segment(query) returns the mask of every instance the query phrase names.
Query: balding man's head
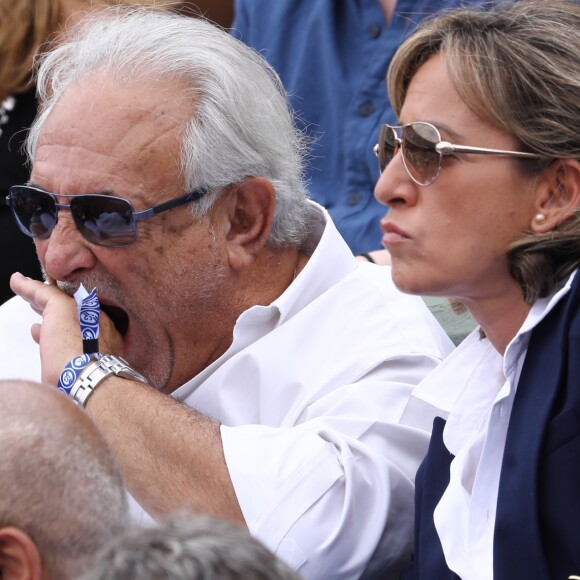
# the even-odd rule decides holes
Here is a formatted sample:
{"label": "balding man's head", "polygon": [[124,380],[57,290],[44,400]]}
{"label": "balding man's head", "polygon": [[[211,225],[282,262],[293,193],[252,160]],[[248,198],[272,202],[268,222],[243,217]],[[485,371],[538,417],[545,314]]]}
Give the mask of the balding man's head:
{"label": "balding man's head", "polygon": [[39,551],[45,578],[72,578],[84,569],[98,549],[125,527],[127,506],[121,477],[108,446],[92,422],[81,409],[52,387],[23,381],[0,381],[0,554],[3,547],[2,530],[9,528],[22,530],[32,541]]}

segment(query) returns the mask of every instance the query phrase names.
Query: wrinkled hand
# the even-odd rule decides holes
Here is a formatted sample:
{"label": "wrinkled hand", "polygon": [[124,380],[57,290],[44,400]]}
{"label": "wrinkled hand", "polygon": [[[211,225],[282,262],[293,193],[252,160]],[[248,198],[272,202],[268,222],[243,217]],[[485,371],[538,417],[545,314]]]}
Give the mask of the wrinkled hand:
{"label": "wrinkled hand", "polygon": [[[82,339],[75,300],[53,285],[49,285],[26,277],[19,273],[14,273],[11,278],[10,285],[13,291],[30,304],[33,310],[42,316],[42,323],[33,325],[31,329],[32,337],[40,347],[42,381],[56,385],[61,372],[69,361],[83,352]],[[101,311],[99,330],[99,352],[110,354],[123,354],[123,340],[106,314]]]}

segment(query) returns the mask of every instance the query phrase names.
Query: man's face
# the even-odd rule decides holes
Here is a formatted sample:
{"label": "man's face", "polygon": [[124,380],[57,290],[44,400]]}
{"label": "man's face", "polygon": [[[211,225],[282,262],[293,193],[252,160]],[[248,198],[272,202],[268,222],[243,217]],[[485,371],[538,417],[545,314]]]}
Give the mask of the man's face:
{"label": "man's face", "polygon": [[[207,221],[194,221],[187,204],[138,223],[138,240],[126,248],[108,248],[91,244],[77,230],[68,209],[60,209],[57,224],[48,240],[36,240],[37,250],[46,275],[70,293],[82,282],[88,290],[96,287],[105,312],[110,314],[124,338],[124,356],[158,387],[170,392],[202,369],[219,340],[209,321],[220,315],[225,275],[225,251]],[[180,133],[191,110],[191,103],[185,99],[179,84],[150,82],[122,85],[102,74],[94,74],[67,90],[55,106],[44,126],[37,144],[31,178],[32,184],[56,194],[105,193],[129,199],[136,212],[184,194],[180,166]]]}

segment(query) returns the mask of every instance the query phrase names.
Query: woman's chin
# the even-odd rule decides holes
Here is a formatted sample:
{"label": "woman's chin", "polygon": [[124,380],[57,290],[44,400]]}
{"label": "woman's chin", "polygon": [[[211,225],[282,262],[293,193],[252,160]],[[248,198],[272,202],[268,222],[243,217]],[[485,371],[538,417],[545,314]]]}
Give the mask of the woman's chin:
{"label": "woman's chin", "polygon": [[393,264],[392,269],[392,278],[395,285],[400,291],[409,294],[424,294],[423,290],[424,286],[420,277],[416,275],[406,267],[400,268]]}
{"label": "woman's chin", "polygon": [[398,268],[393,265],[392,270],[392,274],[393,282],[400,291],[407,294],[427,296],[431,296],[448,297],[449,295],[442,286],[435,281],[423,275],[419,272],[404,267]]}

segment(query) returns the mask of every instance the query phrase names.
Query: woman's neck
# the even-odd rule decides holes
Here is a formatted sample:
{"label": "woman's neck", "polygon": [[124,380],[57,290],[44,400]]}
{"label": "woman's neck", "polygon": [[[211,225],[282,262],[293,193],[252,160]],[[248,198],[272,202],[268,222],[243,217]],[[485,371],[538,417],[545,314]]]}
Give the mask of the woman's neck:
{"label": "woman's neck", "polygon": [[503,355],[508,345],[520,329],[532,306],[524,301],[521,290],[515,281],[510,287],[491,297],[468,299],[461,299],[461,301],[470,312],[474,319],[478,322],[486,336],[498,352]]}

